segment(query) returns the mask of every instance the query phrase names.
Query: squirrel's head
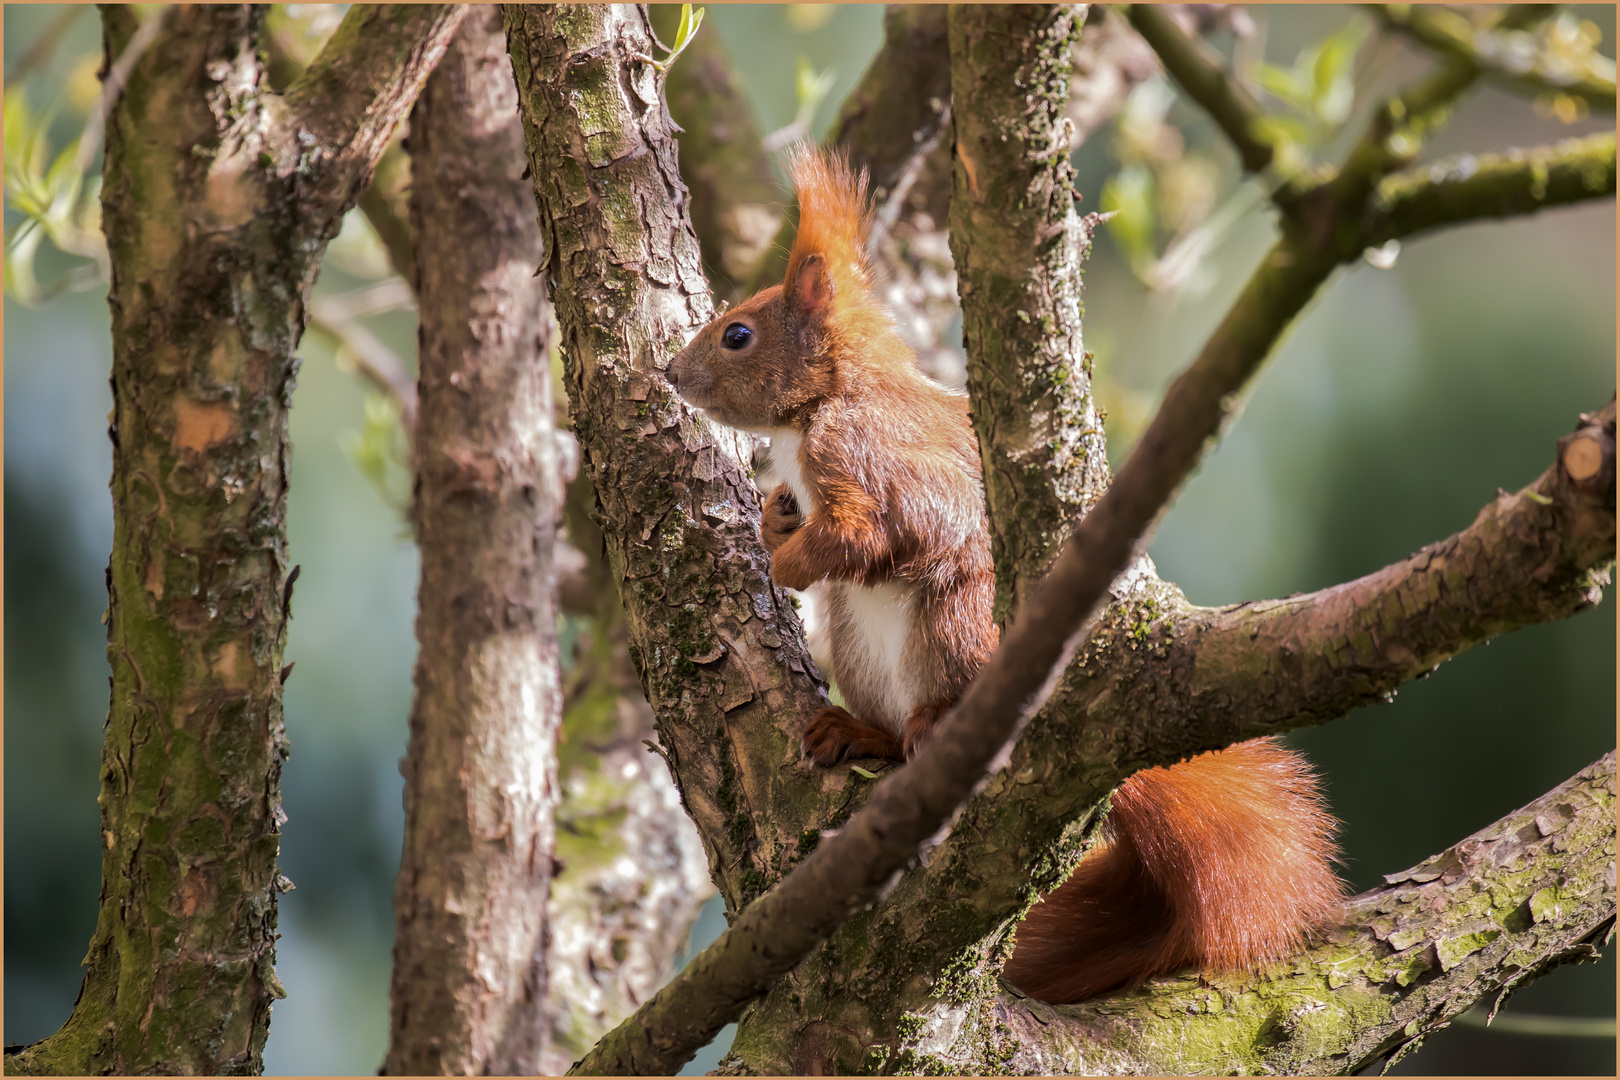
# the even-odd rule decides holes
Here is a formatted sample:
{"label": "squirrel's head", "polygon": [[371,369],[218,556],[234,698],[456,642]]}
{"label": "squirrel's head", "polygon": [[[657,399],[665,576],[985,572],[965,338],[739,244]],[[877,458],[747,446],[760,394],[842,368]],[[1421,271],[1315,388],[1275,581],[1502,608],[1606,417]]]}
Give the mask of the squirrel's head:
{"label": "squirrel's head", "polygon": [[840,362],[860,346],[853,338],[877,308],[871,299],[863,253],[866,200],[866,178],[853,176],[844,160],[805,148],[789,163],[800,206],[799,224],[783,284],[766,289],[709,322],[672,361],[666,376],[680,395],[723,424],[758,432],[787,426],[841,387]]}

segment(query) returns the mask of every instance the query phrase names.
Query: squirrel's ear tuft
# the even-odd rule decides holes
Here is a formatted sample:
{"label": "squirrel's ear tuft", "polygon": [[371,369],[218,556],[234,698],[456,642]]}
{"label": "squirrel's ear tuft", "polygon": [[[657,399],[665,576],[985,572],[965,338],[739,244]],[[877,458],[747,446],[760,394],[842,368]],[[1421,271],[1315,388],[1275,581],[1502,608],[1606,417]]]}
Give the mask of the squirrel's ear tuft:
{"label": "squirrel's ear tuft", "polygon": [[[865,236],[868,213],[865,173],[854,174],[844,156],[807,146],[799,146],[789,158],[789,168],[798,196],[799,220],[784,282],[790,302],[801,305],[802,311],[828,310],[836,290],[840,306],[862,302],[869,292],[869,278],[865,262]],[[806,272],[812,260],[819,264],[813,273]],[[824,285],[825,295],[818,300]]]}
{"label": "squirrel's ear tuft", "polygon": [[803,325],[824,319],[830,309],[835,293],[835,285],[825,258],[820,253],[804,256],[795,268],[787,290],[790,306]]}

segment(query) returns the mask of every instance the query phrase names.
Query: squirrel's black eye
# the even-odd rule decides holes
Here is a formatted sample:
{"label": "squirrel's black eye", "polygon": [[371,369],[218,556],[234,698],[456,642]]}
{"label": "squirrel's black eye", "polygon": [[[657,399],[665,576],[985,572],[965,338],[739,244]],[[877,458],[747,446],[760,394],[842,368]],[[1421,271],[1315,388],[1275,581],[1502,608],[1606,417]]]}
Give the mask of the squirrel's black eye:
{"label": "squirrel's black eye", "polygon": [[722,343],[727,349],[738,350],[746,346],[753,336],[752,331],[746,326],[740,323],[732,323],[725,328],[722,334]]}

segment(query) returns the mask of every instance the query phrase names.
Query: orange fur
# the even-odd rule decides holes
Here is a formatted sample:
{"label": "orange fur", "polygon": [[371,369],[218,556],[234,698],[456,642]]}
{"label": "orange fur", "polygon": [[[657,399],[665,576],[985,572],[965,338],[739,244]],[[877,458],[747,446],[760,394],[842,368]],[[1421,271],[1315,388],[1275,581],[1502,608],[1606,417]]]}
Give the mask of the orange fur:
{"label": "orange fur", "polygon": [[[823,709],[805,725],[803,752],[822,766],[856,755],[910,757],[986,662],[999,637],[992,616],[994,582],[979,456],[965,398],[925,378],[870,289],[863,244],[866,219],[865,183],[839,158],[804,149],[791,162],[801,218],[785,279],[706,325],[671,363],[668,377],[680,393],[720,421],[773,437],[773,467],[786,479],[768,498],[761,530],[777,584],[820,589],[831,672],[849,707]],[[1304,760],[1266,739],[1134,775],[1115,794],[1105,842],[1025,918],[1004,975],[1024,992],[1050,1002],[1072,1002],[1190,964],[1212,969],[1247,969],[1285,955],[1337,909],[1341,886],[1331,870],[1333,828]]]}
{"label": "orange fur", "polygon": [[1056,1002],[1076,1001],[1190,965],[1206,971],[1255,969],[1301,948],[1311,930],[1332,921],[1339,909],[1343,886],[1333,871],[1335,822],[1322,805],[1315,779],[1304,759],[1270,739],[1257,739],[1167,768],[1152,768],[1135,775],[1115,792],[1104,841],[1084,858],[1069,880],[1034,906],[1018,929],[1017,945],[1003,972],[1008,981],[1034,998]]}

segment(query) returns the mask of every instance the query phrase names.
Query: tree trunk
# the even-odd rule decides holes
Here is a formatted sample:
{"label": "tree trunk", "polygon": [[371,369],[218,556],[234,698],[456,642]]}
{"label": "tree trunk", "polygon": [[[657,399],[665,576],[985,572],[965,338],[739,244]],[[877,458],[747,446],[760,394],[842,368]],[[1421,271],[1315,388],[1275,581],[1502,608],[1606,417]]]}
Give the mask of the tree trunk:
{"label": "tree trunk", "polygon": [[[259,11],[242,5],[163,10],[165,24],[133,68],[107,122],[102,218],[111,260],[114,544],[108,571],[111,699],[101,773],[103,870],[100,912],[78,1002],[60,1032],[6,1059],[11,1073],[257,1073],[274,998],[285,995],[273,971],[277,893],[291,885],[275,869],[281,822],[279,776],[288,751],[281,711],[282,660],[294,569],[288,569],[285,531],[287,419],[306,300],[323,252],[392,126],[416,92],[460,13],[437,7],[353,10],[310,74],[323,88],[313,104],[303,82],[285,98],[266,91],[259,56]],[[104,10],[104,71],[122,55],[138,27],[130,8]]]}
{"label": "tree trunk", "polygon": [[561,702],[556,631],[554,547],[561,505],[549,359],[553,330],[543,282],[533,278],[542,247],[527,183],[515,93],[497,8],[474,7],[416,102],[408,141],[420,329],[415,522],[421,560],[414,701],[405,761],[405,842],[397,884],[391,1034],[384,1071],[392,1075],[522,1073],[537,1072],[545,982],[546,912],[554,846],[553,815],[558,795],[555,747]]}
{"label": "tree trunk", "polygon": [[807,828],[827,821],[870,781],[842,772],[812,771],[799,762],[798,735],[801,719],[826,703],[788,595],[771,584],[758,540],[758,499],[747,471],[751,446],[739,433],[712,427],[675,397],[659,374],[689,327],[707,318],[711,309],[655,68],[637,58],[652,55],[644,12],[635,7],[511,5],[505,12],[560,328],[574,427],[605,529],[607,555],[624,607],[631,654],[655,714],[661,750],[704,840],[711,874],[733,911],[761,893],[804,853]]}
{"label": "tree trunk", "polygon": [[557,849],[561,867],[552,883],[548,985],[544,1006],[546,1034],[539,1070],[542,1075],[559,1075],[674,975],[674,961],[703,905],[714,893],[701,840],[666,766],[651,750],[656,725],[629,657],[627,630],[616,587],[605,560],[602,533],[590,516],[594,498],[588,478],[581,473],[570,482],[565,510],[569,536],[584,557],[576,601],[591,618],[580,635],[568,687],[559,762],[564,794],[557,812]]}

